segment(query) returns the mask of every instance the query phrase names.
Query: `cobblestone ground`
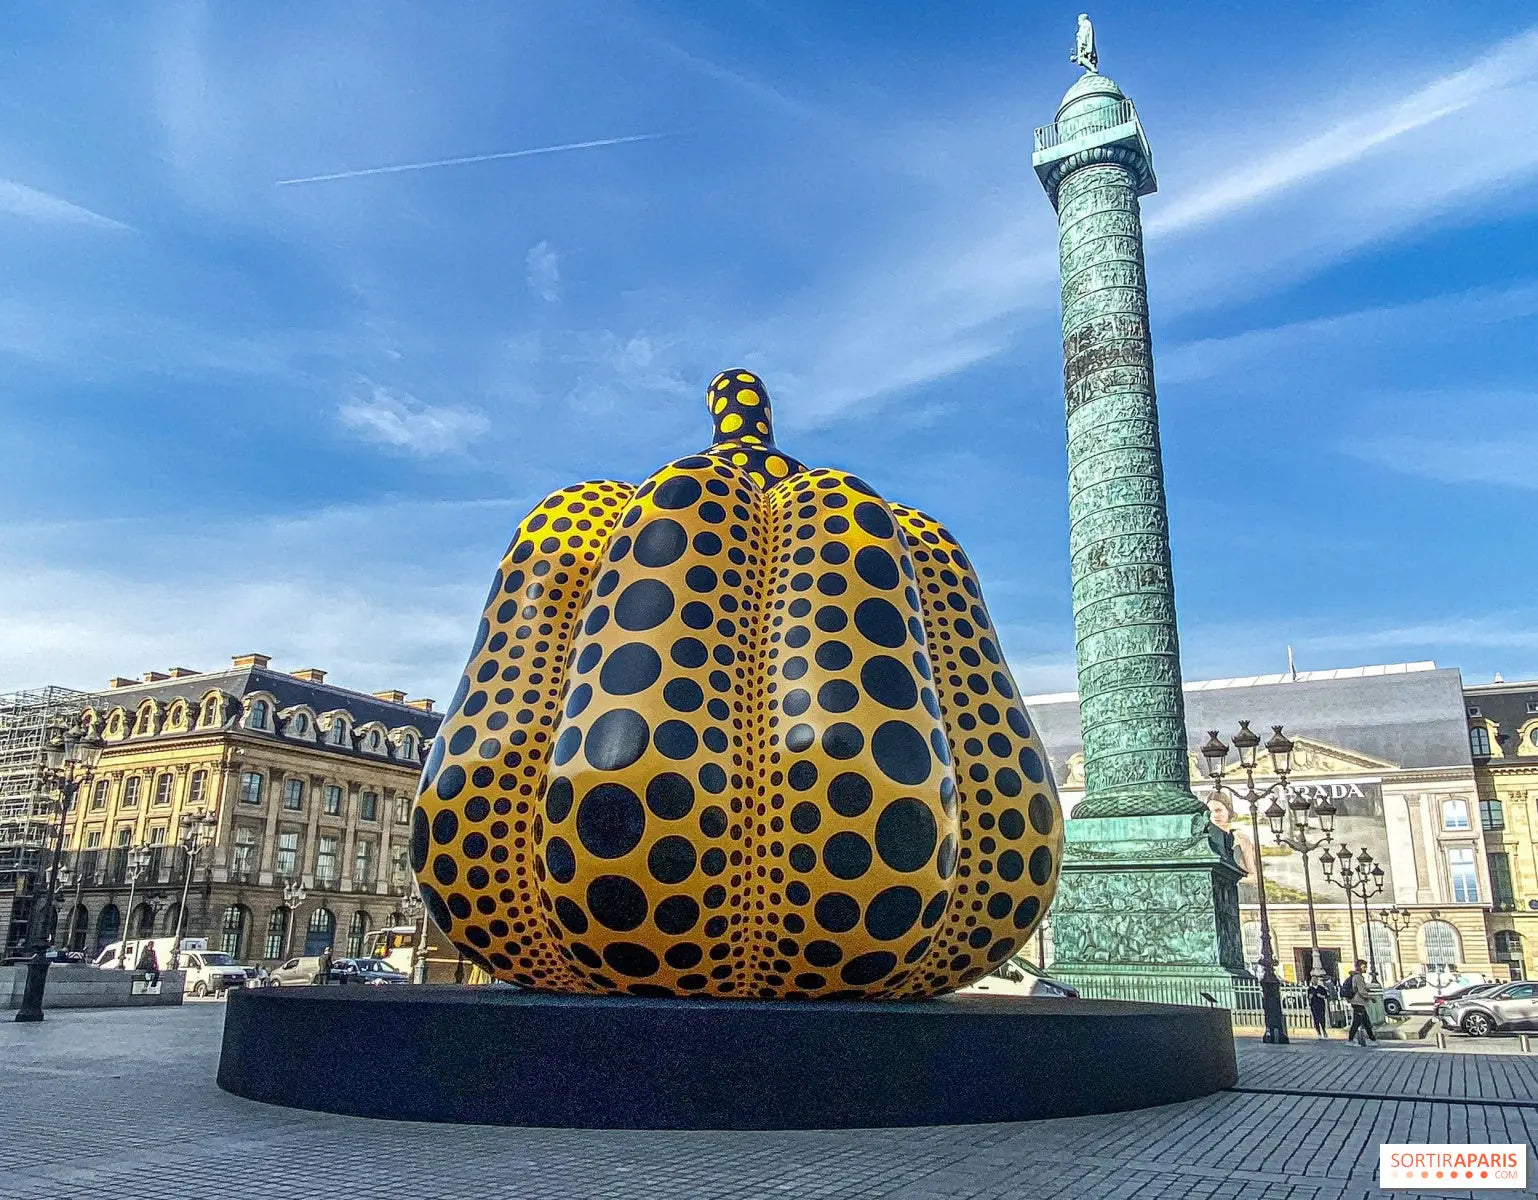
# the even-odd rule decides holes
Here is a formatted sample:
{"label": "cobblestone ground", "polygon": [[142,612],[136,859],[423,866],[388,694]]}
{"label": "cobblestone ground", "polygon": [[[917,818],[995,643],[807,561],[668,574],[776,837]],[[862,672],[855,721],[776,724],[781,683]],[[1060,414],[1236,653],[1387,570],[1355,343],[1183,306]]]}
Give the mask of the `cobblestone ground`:
{"label": "cobblestone ground", "polygon": [[[181,1009],[54,1013],[41,1025],[0,1024],[0,1103],[7,1130],[0,1144],[0,1197],[298,1197],[551,1198],[880,1197],[892,1200],[958,1200],[965,1197],[1216,1198],[1335,1200],[1392,1196],[1376,1187],[1377,1145],[1384,1140],[1534,1142],[1538,1139],[1538,1056],[1360,1049],[1339,1041],[1275,1047],[1241,1039],[1241,1087],[1197,1102],[1110,1116],[1018,1124],[868,1131],[743,1133],[604,1132],[443,1126],[369,1121],[269,1107],[227,1095],[213,1085],[224,1005],[189,1005]],[[316,1069],[354,1071],[361,1087],[390,1067],[388,1047],[361,1047],[349,1063],[316,1061]],[[1403,1198],[1475,1193],[1401,1192]]]}

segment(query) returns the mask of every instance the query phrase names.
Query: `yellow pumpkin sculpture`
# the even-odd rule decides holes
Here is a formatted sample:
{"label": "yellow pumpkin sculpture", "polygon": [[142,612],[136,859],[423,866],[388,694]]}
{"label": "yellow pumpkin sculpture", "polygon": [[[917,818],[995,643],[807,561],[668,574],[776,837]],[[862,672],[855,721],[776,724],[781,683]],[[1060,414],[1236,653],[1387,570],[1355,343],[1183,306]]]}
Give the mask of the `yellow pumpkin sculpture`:
{"label": "yellow pumpkin sculpture", "polygon": [[917,997],[947,993],[992,971],[1030,937],[1056,891],[1063,822],[1046,758],[1008,671],[967,556],[938,521],[883,499],[857,477],[835,469],[808,469],[774,447],[768,394],[756,376],[736,369],[716,376],[707,395],[716,435],[709,449],[666,465],[638,487],[616,482],[581,483],[552,494],[522,521],[496,574],[464,676],[426,763],[412,827],[411,856],[432,919],[466,955],[506,981],[548,991],[760,998]]}

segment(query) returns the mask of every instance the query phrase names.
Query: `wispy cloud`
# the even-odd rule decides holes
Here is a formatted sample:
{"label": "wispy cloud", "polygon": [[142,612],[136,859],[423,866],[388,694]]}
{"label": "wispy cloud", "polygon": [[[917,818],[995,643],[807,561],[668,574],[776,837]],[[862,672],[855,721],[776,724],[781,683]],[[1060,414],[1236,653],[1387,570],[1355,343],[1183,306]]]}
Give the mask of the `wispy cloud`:
{"label": "wispy cloud", "polygon": [[548,303],[555,303],[560,297],[560,257],[547,240],[541,240],[529,248],[525,258],[526,280],[530,292]]}
{"label": "wispy cloud", "polygon": [[1405,347],[1450,339],[1464,340],[1486,327],[1538,316],[1538,283],[1504,288],[1480,288],[1443,295],[1407,304],[1380,306],[1177,344],[1159,354],[1159,377],[1162,384],[1185,383],[1234,374],[1256,363],[1278,361],[1280,357],[1304,349],[1314,363],[1334,351],[1361,358],[1363,348],[1393,343]]}
{"label": "wispy cloud", "polygon": [[491,427],[488,417],[477,409],[425,404],[409,394],[366,381],[364,391],[344,399],[338,407],[338,416],[343,426],[363,439],[388,447],[424,457],[467,453],[476,439],[487,433]]}
{"label": "wispy cloud", "polygon": [[1393,102],[1336,123],[1322,133],[1287,146],[1274,153],[1244,164],[1182,200],[1161,206],[1152,213],[1146,226],[1153,235],[1196,227],[1256,203],[1314,177],[1329,173],[1359,160],[1393,140],[1464,111],[1493,95],[1533,81],[1538,71],[1538,30],[1532,30],[1498,45],[1470,66],[1440,77]]}
{"label": "wispy cloud", "polygon": [[316,175],[278,180],[276,186],[288,186],[425,170],[442,167],[473,164],[657,140],[671,136],[665,133],[647,133],[537,147],[511,151],[497,152],[418,162],[355,169]]}
{"label": "wispy cloud", "polygon": [[0,213],[43,224],[83,227],[104,230],[126,231],[131,228],[127,224],[41,190],[10,180],[0,179]]}

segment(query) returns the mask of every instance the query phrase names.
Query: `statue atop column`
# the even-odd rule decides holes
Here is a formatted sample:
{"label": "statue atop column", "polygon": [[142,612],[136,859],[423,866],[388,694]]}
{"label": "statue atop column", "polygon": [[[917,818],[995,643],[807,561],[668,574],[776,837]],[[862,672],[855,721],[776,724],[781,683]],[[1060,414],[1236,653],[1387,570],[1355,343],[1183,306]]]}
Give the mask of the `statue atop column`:
{"label": "statue atop column", "polygon": [[1078,14],[1076,45],[1071,57],[1072,62],[1083,67],[1087,73],[1098,73],[1098,57],[1093,26],[1087,14]]}

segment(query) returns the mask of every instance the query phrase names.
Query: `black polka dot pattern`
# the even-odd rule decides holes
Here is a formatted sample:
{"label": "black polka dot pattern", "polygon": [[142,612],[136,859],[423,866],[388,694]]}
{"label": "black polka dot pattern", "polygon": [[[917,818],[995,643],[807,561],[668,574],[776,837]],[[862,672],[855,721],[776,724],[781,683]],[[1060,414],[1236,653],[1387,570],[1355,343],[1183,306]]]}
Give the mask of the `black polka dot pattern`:
{"label": "black polka dot pattern", "polygon": [[[438,737],[429,751],[413,821],[413,858],[419,830],[423,838],[419,877],[433,919],[473,961],[522,986],[567,991],[598,990],[577,970],[550,928],[589,921],[586,911],[569,903],[557,907],[547,885],[552,877],[575,877],[579,843],[576,836],[546,845],[544,857],[535,854],[536,833],[556,813],[571,826],[578,816],[576,798],[568,785],[545,786],[551,761],[577,753],[575,741],[559,742],[557,724],[563,713],[580,714],[590,703],[597,683],[592,661],[576,673],[583,685],[569,689],[569,652],[589,598],[600,583],[604,558],[635,488],[623,483],[593,481],[552,493],[521,522],[496,574],[473,652]],[[622,797],[608,805],[589,803],[586,826],[611,849],[624,841],[635,820]],[[640,651],[623,673],[631,684],[649,669]]]}
{"label": "black polka dot pattern", "polygon": [[711,448],[668,465],[641,484],[587,483],[553,494],[522,522],[497,574],[465,676],[426,763],[410,849],[430,914],[469,958],[514,983],[550,990],[761,998],[934,995],[955,989],[992,970],[1028,938],[1053,897],[1061,858],[1062,820],[1046,759],[999,651],[970,563],[948,533],[925,515],[887,503],[859,478],[837,470],[809,470],[774,447],[767,392],[750,372],[718,375],[707,399],[717,431]]}

